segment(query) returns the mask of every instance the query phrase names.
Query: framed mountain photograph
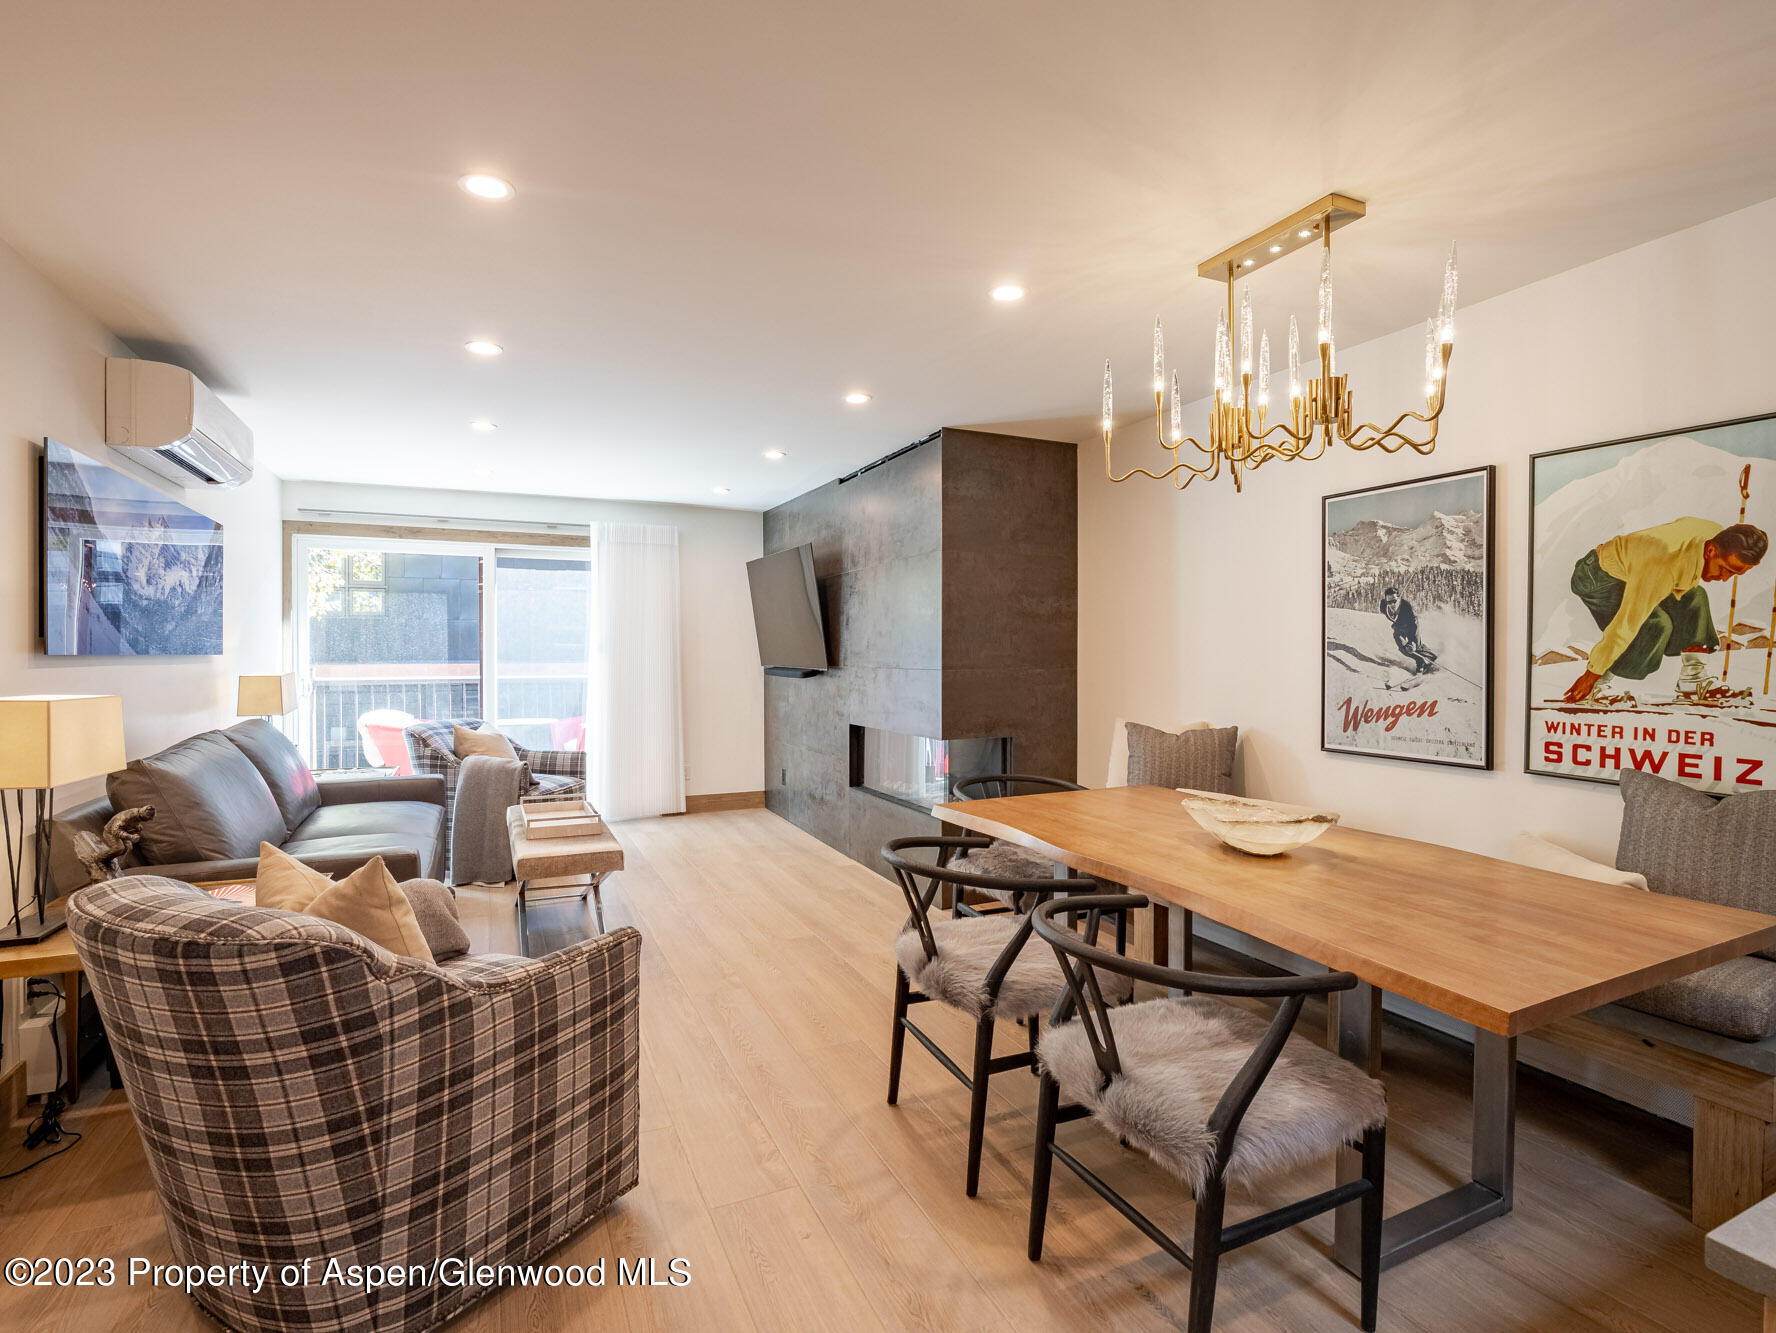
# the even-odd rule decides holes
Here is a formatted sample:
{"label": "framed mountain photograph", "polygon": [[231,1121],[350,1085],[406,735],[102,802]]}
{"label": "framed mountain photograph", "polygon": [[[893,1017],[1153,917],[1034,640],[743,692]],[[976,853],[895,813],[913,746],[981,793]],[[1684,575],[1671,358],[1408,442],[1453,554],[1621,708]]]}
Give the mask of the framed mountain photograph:
{"label": "framed mountain photograph", "polygon": [[1323,499],[1322,750],[1479,769],[1492,768],[1492,566],[1495,472],[1487,467],[1329,496]]}
{"label": "framed mountain photograph", "polygon": [[1772,691],[1776,646],[1776,562],[1766,558],[1769,532],[1776,523],[1776,414],[1540,454],[1531,459],[1531,569],[1526,768],[1531,773],[1614,784],[1624,769],[1647,771],[1716,794],[1765,789],[1776,781],[1776,695]]}

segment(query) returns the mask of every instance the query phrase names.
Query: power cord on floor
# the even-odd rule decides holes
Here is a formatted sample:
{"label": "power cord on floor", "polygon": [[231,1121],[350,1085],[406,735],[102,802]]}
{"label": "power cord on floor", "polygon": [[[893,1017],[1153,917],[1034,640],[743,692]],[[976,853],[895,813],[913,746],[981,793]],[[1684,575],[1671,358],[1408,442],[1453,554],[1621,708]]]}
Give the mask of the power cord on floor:
{"label": "power cord on floor", "polygon": [[[54,1041],[56,1053],[56,1088],[46,1095],[42,1111],[27,1129],[23,1144],[27,1151],[68,1139],[64,1146],[13,1171],[0,1174],[0,1181],[14,1178],[68,1151],[82,1139],[83,1135],[62,1125],[59,1119],[67,1106],[59,1090],[65,1082],[65,1073],[60,1039]],[[29,983],[26,997],[45,991],[56,996],[56,1005],[51,1017],[50,1031],[59,1034],[61,1016],[67,1002],[64,992],[52,982],[39,979]]]}

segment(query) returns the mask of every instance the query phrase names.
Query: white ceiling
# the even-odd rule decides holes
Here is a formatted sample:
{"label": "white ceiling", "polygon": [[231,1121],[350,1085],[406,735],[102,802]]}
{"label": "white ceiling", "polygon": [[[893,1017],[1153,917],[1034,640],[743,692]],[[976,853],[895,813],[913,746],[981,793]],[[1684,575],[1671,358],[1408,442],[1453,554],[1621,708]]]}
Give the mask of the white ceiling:
{"label": "white ceiling", "polygon": [[[1196,262],[1331,189],[1367,199],[1371,212],[1337,243],[1341,345],[1406,326],[1430,313],[1447,240],[1461,239],[1464,301],[1473,301],[1776,194],[1776,4],[1642,0],[1279,0],[1257,5],[1037,0],[599,4],[390,0],[269,4],[66,0],[8,8],[0,36],[0,236],[145,354],[189,360],[255,429],[263,462],[282,476],[766,507],[944,425],[1017,423],[1057,439],[1090,436],[1103,357],[1116,357],[1132,414],[1156,312],[1195,392],[1205,391],[1218,288],[1193,276]],[[1276,336],[1309,303],[1315,264],[1303,254],[1258,275],[1254,300]],[[514,180],[516,201],[489,205],[454,187],[472,169]],[[503,342],[507,355],[484,363],[460,350],[475,335]],[[1018,306],[995,305],[987,290],[1015,279],[1030,291]],[[876,395],[860,410],[840,402],[853,387]],[[491,437],[466,428],[480,415],[501,423]]]}

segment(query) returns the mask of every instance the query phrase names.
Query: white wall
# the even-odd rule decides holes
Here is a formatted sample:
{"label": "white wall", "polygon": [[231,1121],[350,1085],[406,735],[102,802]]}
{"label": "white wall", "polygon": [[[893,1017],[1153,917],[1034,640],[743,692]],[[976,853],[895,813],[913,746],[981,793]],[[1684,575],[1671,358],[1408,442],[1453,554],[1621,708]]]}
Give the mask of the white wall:
{"label": "white wall", "polygon": [[745,562],[762,554],[762,515],[756,512],[707,507],[354,485],[291,480],[283,486],[284,517],[303,518],[302,510],[340,510],[339,521],[352,521],[347,514],[408,515],[489,521],[553,522],[585,525],[599,520],[673,524],[680,532],[681,643],[687,794],[763,790],[763,682],[752,621]]}
{"label": "white wall", "polygon": [[[1616,788],[1523,773],[1530,454],[1775,410],[1776,210],[1775,199],[1462,309],[1441,435],[1433,455],[1336,452],[1317,462],[1267,466],[1237,497],[1225,481],[1195,483],[1186,493],[1140,479],[1113,486],[1103,478],[1101,448],[1082,447],[1080,457],[1080,773],[1088,783],[1103,772],[1111,723],[1117,715],[1168,725],[1201,718],[1240,725],[1247,794],[1329,806],[1350,824],[1497,855],[1517,830],[1540,832],[1591,856],[1613,861],[1621,803]],[[1495,772],[1468,772],[1320,752],[1320,498],[1328,493],[1488,464],[1497,464]],[[1350,373],[1359,419],[1374,419],[1422,402],[1423,326],[1340,352],[1340,370]],[[1118,432],[1118,447],[1153,452],[1151,419]],[[1187,431],[1207,420],[1201,403],[1185,411]]]}
{"label": "white wall", "polygon": [[[127,756],[142,756],[195,733],[235,721],[236,675],[280,670],[280,563],[278,533],[279,480],[263,470],[245,486],[229,492],[176,492],[179,500],[224,524],[224,653],[213,657],[46,657],[38,636],[38,457],[45,436],[120,468],[165,491],[173,489],[113,456],[104,445],[104,357],[128,353],[109,331],[64,297],[8,247],[0,243],[0,474],[0,689],[0,696],[47,693],[102,693],[122,696]],[[23,982],[7,982],[0,1047],[0,1072],[15,1063]],[[103,793],[102,778],[59,788],[56,800],[65,806]]]}
{"label": "white wall", "polygon": [[[279,479],[262,470],[245,486],[231,491],[179,491],[113,456],[104,446],[104,357],[128,354],[107,330],[55,290],[10,249],[0,244],[0,470],[0,541],[0,695],[47,693],[115,693],[123,698],[127,755],[141,756],[200,731],[235,721],[236,675],[280,670]],[[38,638],[37,457],[46,436],[133,474],[223,524],[225,597],[224,652],[214,657],[46,657]],[[70,803],[103,791],[96,780],[57,791],[58,803]],[[250,424],[250,403],[235,404]]]}

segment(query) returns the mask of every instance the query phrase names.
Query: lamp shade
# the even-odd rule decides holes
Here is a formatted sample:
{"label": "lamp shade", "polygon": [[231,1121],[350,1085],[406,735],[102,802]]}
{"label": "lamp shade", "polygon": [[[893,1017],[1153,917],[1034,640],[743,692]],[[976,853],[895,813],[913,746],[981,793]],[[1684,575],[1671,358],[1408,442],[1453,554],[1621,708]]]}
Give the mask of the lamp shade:
{"label": "lamp shade", "polygon": [[297,705],[296,677],[293,672],[280,675],[243,675],[239,677],[237,715],[242,717],[265,716],[282,716],[292,711]]}
{"label": "lamp shade", "polygon": [[113,695],[40,695],[0,698],[0,789],[49,789],[123,768],[125,763],[121,697]]}

